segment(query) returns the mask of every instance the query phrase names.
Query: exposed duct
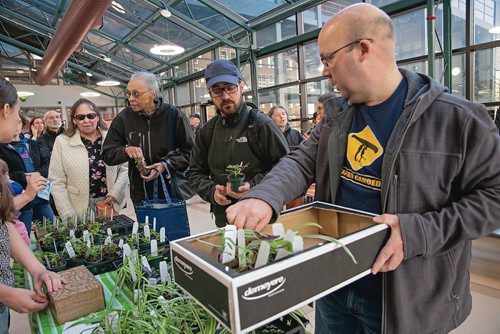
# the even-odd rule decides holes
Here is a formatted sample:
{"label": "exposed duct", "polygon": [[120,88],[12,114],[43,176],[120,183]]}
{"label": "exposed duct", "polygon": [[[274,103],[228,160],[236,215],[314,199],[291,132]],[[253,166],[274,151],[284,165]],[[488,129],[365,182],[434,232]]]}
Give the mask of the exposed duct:
{"label": "exposed duct", "polygon": [[112,0],[80,0],[73,1],[61,21],[44,55],[40,65],[37,67],[37,71],[33,77],[34,81],[39,85],[45,85],[57,74],[58,70],[62,67],[72,54],[79,46],[81,42],[90,30],[97,24],[112,1]]}

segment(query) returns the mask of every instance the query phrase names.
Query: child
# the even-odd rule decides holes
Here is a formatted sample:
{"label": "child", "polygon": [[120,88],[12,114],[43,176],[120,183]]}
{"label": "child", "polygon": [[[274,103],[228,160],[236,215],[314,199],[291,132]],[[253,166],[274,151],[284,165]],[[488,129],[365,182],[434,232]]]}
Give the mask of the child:
{"label": "child", "polygon": [[[58,291],[66,281],[61,279],[58,275],[47,270],[36,258],[17,232],[12,222],[15,218],[15,209],[8,181],[4,174],[0,174],[0,334],[8,333],[9,323],[9,307],[20,313],[31,312],[36,312],[45,308],[48,304],[48,298],[42,290],[44,284],[48,292]],[[15,126],[19,119],[18,113],[20,108],[16,89],[11,83],[0,76],[0,143],[7,143],[11,140]],[[12,287],[14,278],[10,263],[11,257],[27,269],[33,278],[34,291]]]}

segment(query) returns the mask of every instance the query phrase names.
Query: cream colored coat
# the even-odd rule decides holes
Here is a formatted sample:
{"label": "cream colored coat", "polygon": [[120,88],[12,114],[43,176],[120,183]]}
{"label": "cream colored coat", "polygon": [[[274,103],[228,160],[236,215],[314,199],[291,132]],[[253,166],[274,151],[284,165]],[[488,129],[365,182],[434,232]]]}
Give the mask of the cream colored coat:
{"label": "cream colored coat", "polygon": [[[79,130],[71,137],[62,134],[56,137],[52,154],[49,169],[49,179],[53,182],[51,191],[59,216],[63,218],[82,213],[88,208],[90,183],[89,176],[89,163],[88,152],[81,139]],[[106,176],[108,195],[114,198],[113,204],[115,211],[119,211],[124,207],[126,199],[125,196],[128,184],[127,165],[126,163],[116,166],[110,166],[106,165]],[[103,142],[106,135],[105,131],[100,130],[103,137]]]}

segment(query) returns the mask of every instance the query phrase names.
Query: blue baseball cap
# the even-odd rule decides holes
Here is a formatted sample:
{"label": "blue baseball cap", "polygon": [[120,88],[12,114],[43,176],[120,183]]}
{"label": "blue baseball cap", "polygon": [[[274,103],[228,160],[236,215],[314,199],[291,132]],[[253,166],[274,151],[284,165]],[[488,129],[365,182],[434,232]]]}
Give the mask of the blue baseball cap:
{"label": "blue baseball cap", "polygon": [[224,82],[232,84],[238,84],[242,78],[240,72],[236,66],[231,61],[219,59],[209,64],[205,70],[205,80],[209,89],[215,84],[219,82]]}

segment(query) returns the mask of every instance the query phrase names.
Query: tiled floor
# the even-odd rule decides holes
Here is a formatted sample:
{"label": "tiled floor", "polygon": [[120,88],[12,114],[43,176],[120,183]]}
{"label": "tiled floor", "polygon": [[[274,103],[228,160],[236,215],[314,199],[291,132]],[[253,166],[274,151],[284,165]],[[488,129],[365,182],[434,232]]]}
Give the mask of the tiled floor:
{"label": "tiled floor", "polygon": [[[486,238],[474,242],[472,267],[472,285],[473,307],[471,315],[468,318],[460,327],[452,332],[452,334],[496,334],[500,333],[500,238]],[[192,234],[196,234],[215,228],[215,224],[209,213],[209,206],[196,197],[188,202],[188,214],[190,222],[190,226]],[[19,315],[12,311],[11,334],[26,334],[30,333],[27,317],[26,315]],[[301,309],[303,313],[307,315],[311,322],[307,329],[310,333],[314,333],[314,310],[306,306]],[[124,213],[133,217],[133,210],[130,204]]]}

